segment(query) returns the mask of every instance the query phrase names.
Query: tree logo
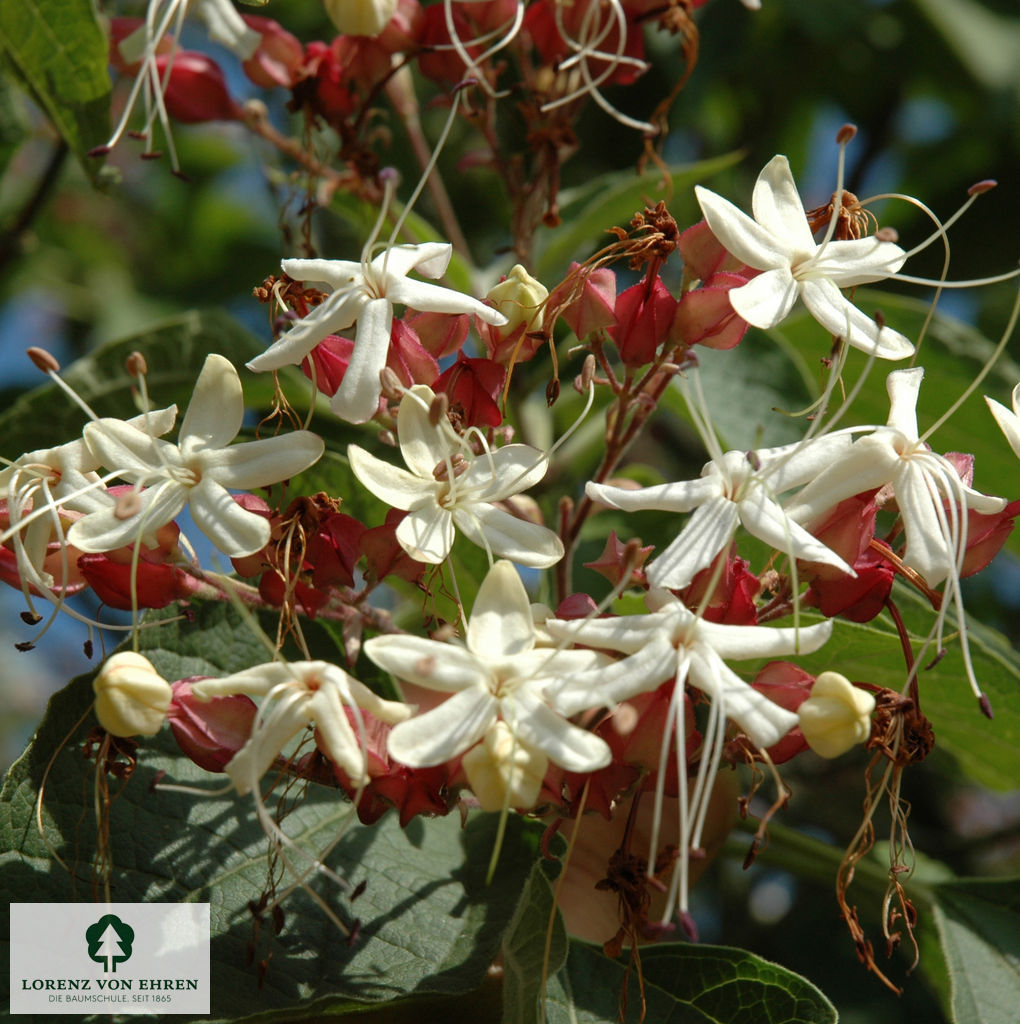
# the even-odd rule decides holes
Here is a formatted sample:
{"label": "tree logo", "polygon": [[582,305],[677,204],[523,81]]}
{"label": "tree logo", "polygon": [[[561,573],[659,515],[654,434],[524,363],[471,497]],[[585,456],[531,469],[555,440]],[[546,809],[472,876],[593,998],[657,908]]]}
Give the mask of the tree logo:
{"label": "tree logo", "polygon": [[88,954],[93,961],[104,964],[104,973],[115,973],[117,964],[127,960],[131,957],[134,931],[131,927],[115,915],[107,914],[85,930],[85,935],[88,945]]}

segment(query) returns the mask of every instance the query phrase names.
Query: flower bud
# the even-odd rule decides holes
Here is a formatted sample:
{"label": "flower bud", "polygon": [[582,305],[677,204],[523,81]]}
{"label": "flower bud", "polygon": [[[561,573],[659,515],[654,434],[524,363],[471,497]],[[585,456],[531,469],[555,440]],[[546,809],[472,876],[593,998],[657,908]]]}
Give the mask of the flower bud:
{"label": "flower bud", "polygon": [[202,53],[180,50],[174,53],[157,56],[155,63],[161,81],[169,74],[163,94],[167,111],[171,118],[182,123],[201,123],[215,121],[243,120],[244,113],[239,104],[230,96],[225,76],[217,63]]}
{"label": "flower bud", "polygon": [[809,746],[822,757],[834,758],[848,751],[856,744],[867,741],[871,730],[871,715],[875,707],[875,699],[871,694],[854,686],[843,675],[827,670],[817,677],[809,698],[801,704],[798,710],[801,730]]}
{"label": "flower bud", "polygon": [[528,809],[535,806],[548,764],[545,754],[524,744],[503,721],[497,721],[494,727],[489,729],[482,741],[463,756],[462,763],[469,784],[483,810],[500,811],[505,807]]}
{"label": "flower bud", "polygon": [[507,337],[523,325],[525,331],[531,329],[548,295],[548,290],[536,279],[529,274],[521,264],[516,264],[504,280],[490,289],[486,297],[507,319],[507,323],[497,329],[502,337]]}
{"label": "flower bud", "polygon": [[399,0],[331,0],[322,0],[326,13],[340,32],[349,35],[373,37],[379,35],[396,13]]}
{"label": "flower bud", "polygon": [[134,652],[121,652],[109,657],[93,681],[96,715],[102,727],[110,734],[120,737],[156,734],[161,727],[169,709],[172,697],[172,687],[156,670],[148,659]]}

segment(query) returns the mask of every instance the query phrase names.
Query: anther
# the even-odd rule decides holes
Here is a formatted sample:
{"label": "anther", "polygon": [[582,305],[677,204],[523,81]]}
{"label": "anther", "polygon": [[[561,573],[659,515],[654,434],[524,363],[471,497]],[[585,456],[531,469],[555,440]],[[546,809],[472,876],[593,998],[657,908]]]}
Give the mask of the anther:
{"label": "anther", "polygon": [[33,626],[42,621],[42,616],[36,613],[28,611],[23,611],[19,614],[22,621],[29,625]]}
{"label": "anther", "polygon": [[133,490],[118,497],[114,509],[114,517],[120,520],[127,520],[132,518],[140,512],[141,508],[141,499],[138,493]]}
{"label": "anther", "polygon": [[992,707],[987,695],[982,693],[979,698],[979,706],[982,713],[989,719],[993,719],[994,715]]}
{"label": "anther", "polygon": [[967,192],[969,196],[975,196],[984,194],[997,187],[997,181],[993,179],[986,179],[976,183],[968,188]]}
{"label": "anther", "polygon": [[591,384],[594,378],[596,370],[596,360],[594,355],[589,352],[585,359],[580,377],[581,389],[582,392],[587,391]]}
{"label": "anther", "polygon": [[857,127],[851,123],[846,123],[838,131],[836,137],[837,144],[842,145],[846,145],[854,138],[857,133]]}
{"label": "anther", "polygon": [[146,376],[148,372],[148,368],[146,360],[143,354],[137,351],[133,351],[127,358],[125,362],[126,369],[129,375],[133,377],[139,377]]}
{"label": "anther", "polygon": [[91,158],[96,158],[106,156],[111,152],[111,148],[109,145],[103,144],[94,147],[88,151],[87,155]]}
{"label": "anther", "polygon": [[380,372],[380,380],[381,394],[390,401],[398,401],[402,398],[405,391],[402,383],[396,373],[389,366],[384,366]]}
{"label": "anther", "polygon": [[438,463],[433,471],[433,475],[436,480],[440,482],[447,481],[450,477],[450,472],[452,468],[452,476],[456,478],[462,475],[469,468],[468,464],[463,455],[456,453],[448,460],[444,460]]}
{"label": "anther", "polygon": [[881,310],[876,310],[873,315],[873,318],[875,322],[880,329],[886,327],[886,320]]}
{"label": "anther", "polygon": [[449,407],[449,400],[445,392],[441,392],[436,394],[429,408],[429,422],[432,427],[436,427],[447,415]]}
{"label": "anther", "polygon": [[899,238],[898,232],[893,227],[882,227],[875,231],[874,236],[878,241],[897,242]]}
{"label": "anther", "polygon": [[58,373],[60,369],[60,364],[53,355],[43,348],[33,346],[26,349],[26,353],[36,367],[44,373]]}

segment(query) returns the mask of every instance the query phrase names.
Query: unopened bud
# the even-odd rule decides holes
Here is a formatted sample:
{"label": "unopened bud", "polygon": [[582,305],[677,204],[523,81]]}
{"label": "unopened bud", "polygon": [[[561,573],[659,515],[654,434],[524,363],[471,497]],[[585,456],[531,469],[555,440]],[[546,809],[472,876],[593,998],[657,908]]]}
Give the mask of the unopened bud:
{"label": "unopened bud", "polygon": [[526,332],[533,326],[548,295],[548,289],[527,272],[523,266],[517,264],[511,270],[505,279],[491,289],[486,296],[507,319],[507,323],[497,329],[504,338],[523,325]]}
{"label": "unopened bud", "polygon": [[57,373],[60,369],[60,365],[53,355],[43,348],[32,346],[27,349],[26,353],[36,367],[41,371],[45,373]]}
{"label": "unopened bud", "polygon": [[985,179],[970,186],[967,191],[969,196],[974,196],[984,194],[997,187],[997,181],[993,179]]}
{"label": "unopened bud", "polygon": [[351,0],[322,0],[327,14],[339,31],[346,35],[375,37],[379,35],[396,13],[398,4],[397,0],[360,0],[352,3]]}
{"label": "unopened bud", "polygon": [[839,145],[846,145],[856,136],[858,128],[852,123],[845,123],[839,130],[836,136],[836,140]]}
{"label": "unopened bud", "polygon": [[875,707],[875,698],[869,693],[852,685],[847,678],[831,670],[818,675],[809,698],[798,707],[799,725],[810,748],[824,758],[838,757],[857,744],[867,741],[871,731],[871,715]]}
{"label": "unopened bud", "polygon": [[128,374],[133,377],[139,377],[146,376],[148,372],[147,362],[143,354],[137,351],[133,351],[127,358],[125,363]]}
{"label": "unopened bud", "polygon": [[172,696],[172,687],[156,670],[148,659],[134,652],[122,652],[109,657],[93,681],[96,715],[102,727],[110,734],[120,737],[155,734],[161,727],[170,707]]}
{"label": "unopened bud", "polygon": [[537,802],[548,764],[547,756],[539,750],[529,747],[516,737],[504,721],[497,721],[486,733],[482,741],[463,756],[462,764],[469,784],[484,811],[500,811],[505,807],[529,809]]}

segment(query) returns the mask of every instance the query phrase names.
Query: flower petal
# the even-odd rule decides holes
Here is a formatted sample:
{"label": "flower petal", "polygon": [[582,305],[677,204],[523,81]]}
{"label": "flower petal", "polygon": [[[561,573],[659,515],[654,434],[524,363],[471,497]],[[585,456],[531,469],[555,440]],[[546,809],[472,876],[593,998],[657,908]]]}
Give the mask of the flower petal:
{"label": "flower petal", "polygon": [[388,298],[372,298],[365,302],[358,314],[354,348],[340,387],[331,399],[331,410],[340,417],[352,423],[366,422],[376,413],[381,392],[380,374],[385,366],[389,348],[393,314],[393,306]]}
{"label": "flower petal", "polygon": [[786,318],[796,301],[799,291],[798,283],[794,278],[789,266],[785,264],[780,267],[767,270],[741,286],[729,290],[729,298],[734,311],[751,325],[764,329],[772,328]]}
{"label": "flower petal", "polygon": [[153,534],[162,526],[171,521],[187,504],[188,490],[174,483],[165,483],[143,491],[139,497],[139,511],[127,518],[121,518],[117,513],[117,505],[113,502],[106,508],[88,514],[74,523],[67,534],[67,544],[87,553],[97,553],[111,551]]}
{"label": "flower petal", "polygon": [[755,219],[769,234],[782,243],[785,251],[791,254],[809,254],[817,248],[786,155],[776,155],[760,172],[753,191],[752,200],[752,210]]}
{"label": "flower petal", "polygon": [[509,700],[502,702],[503,717],[524,743],[541,750],[555,763],[568,771],[583,772],[596,771],[608,765],[612,759],[612,752],[607,743],[599,737],[568,722],[545,704],[533,694],[523,690],[514,702],[512,712]]}
{"label": "flower petal", "polygon": [[699,571],[709,566],[718,553],[724,549],[734,535],[738,519],[738,507],[730,498],[718,496],[697,508],[681,532],[647,568],[647,579],[653,586],[676,589],[685,588]]}
{"label": "flower petal", "polygon": [[729,201],[702,186],[695,186],[695,194],[710,230],[724,247],[741,262],[755,269],[767,270],[790,266],[790,255],[780,241],[764,228]]}
{"label": "flower petal", "polygon": [[469,540],[501,557],[531,568],[549,568],[563,557],[564,549],[560,538],[546,527],[520,519],[495,506],[480,502],[456,508],[453,513],[453,521]]}
{"label": "flower petal", "polygon": [[364,486],[381,500],[392,507],[405,511],[434,499],[440,485],[435,481],[421,478],[382,460],[356,445],[350,444],[348,448],[348,459],[353,473]]}
{"label": "flower petal", "polygon": [[846,299],[832,280],[822,279],[809,279],[801,282],[801,297],[812,316],[833,335],[844,338],[846,343],[876,358],[895,360],[906,358],[914,353],[914,346],[905,336],[888,327],[880,326]]}
{"label": "flower petal", "polygon": [[842,289],[883,280],[894,274],[901,268],[907,257],[906,252],[894,243],[876,239],[873,235],[862,238],[830,241],[811,262],[811,275],[830,279]]}
{"label": "flower petal", "polygon": [[609,507],[629,511],[655,510],[681,512],[686,512],[720,495],[723,490],[723,480],[718,472],[692,480],[652,486],[636,489],[629,489],[588,482],[585,489],[588,497]]}
{"label": "flower petal", "polygon": [[445,416],[434,423],[430,414],[436,396],[428,385],[415,385],[404,394],[399,405],[397,424],[401,454],[411,472],[426,480],[432,480],[437,466],[461,450],[462,445]]}
{"label": "flower petal", "polygon": [[287,433],[221,448],[202,451],[196,459],[203,477],[211,477],[225,487],[246,491],[276,483],[296,475],[318,461],[324,451],[324,441],[311,431],[298,430]]}
{"label": "flower petal", "polygon": [[710,647],[723,659],[743,660],[812,653],[820,648],[828,641],[834,627],[831,620],[800,628],[787,627],[781,628],[719,624],[701,620],[697,626],[703,647]]}
{"label": "flower petal", "polygon": [[472,687],[488,688],[489,673],[484,663],[469,651],[455,644],[443,643],[426,638],[400,634],[389,634],[368,639],[364,646],[365,653],[374,663],[398,679],[442,692],[456,692]]}
{"label": "flower petal", "polygon": [[535,631],[528,594],[515,568],[509,561],[499,560],[489,570],[481,584],[469,619],[466,638],[468,649],[481,658],[493,659],[514,657],[532,649],[535,643]]}
{"label": "flower petal", "polygon": [[497,310],[477,299],[452,289],[408,278],[401,278],[387,288],[387,297],[393,304],[401,304],[416,311],[455,314],[473,314],[486,323],[495,326],[501,326],[507,324],[507,318]]}
{"label": "flower petal", "polygon": [[455,536],[454,523],[455,519],[448,510],[435,503],[430,503],[413,510],[401,521],[396,530],[396,539],[410,556],[418,561],[434,564],[438,564],[444,561],[451,551]]}
{"label": "flower petal", "polygon": [[236,502],[224,487],[211,478],[206,478],[190,490],[189,498],[190,510],[195,523],[220,552],[232,558],[238,558],[257,553],[263,549],[269,541],[271,532],[269,520],[264,516],[246,510]]}
{"label": "flower petal", "polygon": [[995,400],[985,396],[985,400],[992,414],[1010,446],[1015,454],[1020,458],[1020,416]]}
{"label": "flower petal", "polygon": [[435,766],[454,758],[478,742],[497,719],[497,702],[487,691],[474,687],[458,693],[423,715],[408,720],[395,726],[389,735],[388,750],[391,757],[411,767],[426,767]]}
{"label": "flower petal", "polygon": [[196,452],[209,448],[223,448],[230,444],[241,429],[244,412],[243,392],[238,374],[231,362],[218,354],[207,355],[180,428],[179,445],[186,460]]}

